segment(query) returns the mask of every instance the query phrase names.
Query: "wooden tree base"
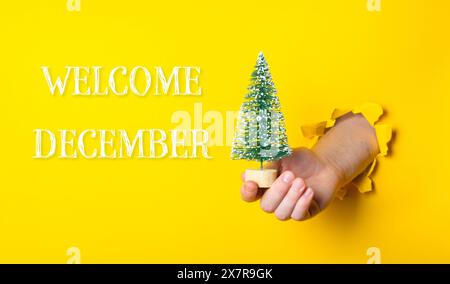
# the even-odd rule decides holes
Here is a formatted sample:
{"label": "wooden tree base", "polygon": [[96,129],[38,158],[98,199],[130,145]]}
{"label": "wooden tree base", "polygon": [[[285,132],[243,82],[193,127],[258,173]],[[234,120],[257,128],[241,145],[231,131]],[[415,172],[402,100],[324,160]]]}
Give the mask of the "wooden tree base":
{"label": "wooden tree base", "polygon": [[259,188],[269,188],[273,183],[277,177],[277,170],[273,169],[253,170],[247,169],[245,172],[245,181],[252,181],[256,183],[257,183]]}

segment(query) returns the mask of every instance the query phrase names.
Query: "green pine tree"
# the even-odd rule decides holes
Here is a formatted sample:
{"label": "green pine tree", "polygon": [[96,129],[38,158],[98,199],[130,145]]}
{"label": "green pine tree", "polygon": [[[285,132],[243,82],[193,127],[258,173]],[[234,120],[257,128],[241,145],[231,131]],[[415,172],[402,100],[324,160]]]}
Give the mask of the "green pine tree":
{"label": "green pine tree", "polygon": [[251,83],[248,88],[249,92],[245,97],[246,101],[242,105],[239,113],[237,127],[231,155],[231,159],[237,159],[254,160],[259,161],[262,169],[263,163],[265,161],[277,160],[290,154],[291,150],[288,144],[287,139],[283,114],[281,112],[279,100],[276,94],[276,89],[272,80],[268,65],[262,52],[260,52],[255,68],[251,76]]}

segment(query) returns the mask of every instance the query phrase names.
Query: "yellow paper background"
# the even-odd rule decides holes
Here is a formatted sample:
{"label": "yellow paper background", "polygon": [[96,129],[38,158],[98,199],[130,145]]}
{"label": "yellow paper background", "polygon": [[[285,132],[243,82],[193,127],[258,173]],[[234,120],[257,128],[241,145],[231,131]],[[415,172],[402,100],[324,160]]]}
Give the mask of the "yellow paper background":
{"label": "yellow paper background", "polygon": [[[316,0],[300,1],[82,1],[81,12],[67,12],[65,1],[4,1],[0,13],[1,63],[0,132],[0,263],[66,263],[66,249],[73,246],[80,248],[82,263],[223,263],[253,263],[366,262],[368,247],[379,247],[383,263],[412,262],[450,262],[450,199],[448,134],[450,97],[450,1],[383,0],[381,12],[367,12],[365,0],[351,1]],[[307,223],[281,222],[259,210],[259,203],[245,204],[239,198],[240,172],[254,163],[229,160],[229,147],[211,148],[212,160],[84,160],[33,160],[34,128],[63,129],[101,128],[105,129],[172,128],[171,114],[179,110],[192,111],[194,102],[202,102],[204,110],[238,110],[259,50],[264,51],[272,72],[286,119],[290,145],[298,146],[301,140],[300,125],[326,119],[334,107],[351,107],[366,101],[381,103],[387,113],[381,122],[392,124],[396,131],[390,156],[381,159],[375,174],[375,191],[363,195],[352,191],[344,201],[337,201],[321,215]],[[203,96],[194,98],[156,97],[95,98],[59,97],[50,95],[40,68],[43,64],[57,70],[66,65],[135,66],[200,66]]]}

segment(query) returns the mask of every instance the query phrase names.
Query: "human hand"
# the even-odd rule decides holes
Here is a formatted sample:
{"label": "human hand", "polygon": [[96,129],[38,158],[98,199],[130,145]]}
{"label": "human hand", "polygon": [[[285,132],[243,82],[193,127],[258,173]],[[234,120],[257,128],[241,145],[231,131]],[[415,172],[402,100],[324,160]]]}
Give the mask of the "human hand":
{"label": "human hand", "polygon": [[265,212],[272,213],[280,220],[287,220],[291,218],[299,221],[308,219],[327,207],[338,189],[343,186],[364,170],[373,160],[379,151],[375,131],[363,116],[350,114],[343,117],[337,121],[335,126],[322,137],[313,149],[301,148],[295,149],[291,155],[269,165],[268,167],[277,169],[280,175],[268,190],[258,188],[257,184],[251,181],[244,182],[245,178],[242,174],[243,184],[241,190],[241,196],[244,201],[251,202],[261,199],[261,207]]}
{"label": "human hand", "polygon": [[335,192],[338,188],[340,177],[337,171],[330,165],[323,161],[311,150],[304,148],[299,148],[294,150],[291,155],[273,163],[267,167],[277,169],[280,175],[268,190],[259,189],[256,183],[251,181],[244,182],[240,192],[243,200],[249,202],[255,201],[261,198],[261,207],[265,212],[274,213],[277,218],[281,220],[287,220],[291,218],[298,221],[307,219],[313,216],[326,207],[333,197]]}

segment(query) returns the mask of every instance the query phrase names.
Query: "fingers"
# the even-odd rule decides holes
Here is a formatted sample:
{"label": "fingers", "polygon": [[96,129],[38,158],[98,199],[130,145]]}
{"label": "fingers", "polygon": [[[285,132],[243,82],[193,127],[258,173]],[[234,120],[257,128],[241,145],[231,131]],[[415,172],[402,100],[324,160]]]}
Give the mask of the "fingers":
{"label": "fingers", "polygon": [[290,218],[295,206],[302,195],[306,187],[304,181],[300,178],[296,178],[293,182],[291,187],[290,187],[289,191],[276,209],[275,211],[275,215],[278,219],[282,220],[286,220]]}
{"label": "fingers", "polygon": [[309,208],[310,208],[314,196],[314,192],[311,188],[307,188],[304,193],[297,202],[295,206],[291,215],[291,218],[295,220],[300,221],[308,219],[310,216]]}
{"label": "fingers", "polygon": [[312,217],[318,214],[321,210],[320,206],[319,205],[315,200],[314,198],[313,198],[310,205],[309,209],[310,217]]}
{"label": "fingers", "polygon": [[258,186],[255,182],[249,181],[245,182],[244,182],[241,188],[241,197],[244,201],[248,202],[252,202],[257,200],[259,198],[258,191]]}
{"label": "fingers", "polygon": [[[274,183],[264,194],[261,199],[261,208],[268,213],[274,213],[277,218],[281,220],[287,220],[291,218],[297,221],[302,221],[308,219],[321,211],[320,206],[314,200],[314,191],[310,188],[306,186],[304,180],[300,178],[295,178],[294,174],[289,171],[285,171],[278,177]],[[244,174],[242,174],[241,178],[243,182],[241,189],[241,196],[244,201],[249,202],[253,202],[257,200],[261,197],[262,193],[255,182],[249,181],[246,182]]]}
{"label": "fingers", "polygon": [[277,178],[270,188],[266,191],[261,200],[261,208],[266,212],[270,213],[274,212],[283,199],[287,193],[289,189],[294,178],[294,174],[289,171],[285,171]]}
{"label": "fingers", "polygon": [[241,187],[241,199],[247,202],[253,202],[257,200],[261,197],[261,192],[256,183],[252,181],[245,181],[245,173],[244,171],[241,175],[241,179],[243,183]]}

